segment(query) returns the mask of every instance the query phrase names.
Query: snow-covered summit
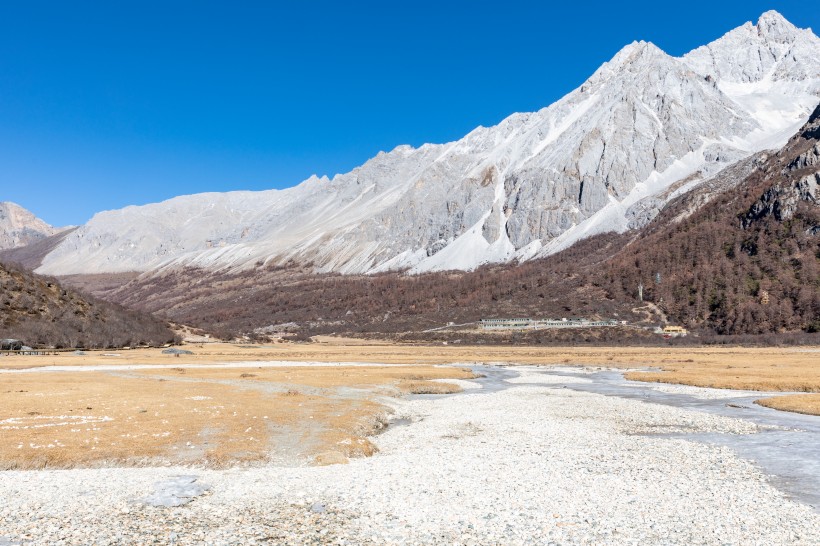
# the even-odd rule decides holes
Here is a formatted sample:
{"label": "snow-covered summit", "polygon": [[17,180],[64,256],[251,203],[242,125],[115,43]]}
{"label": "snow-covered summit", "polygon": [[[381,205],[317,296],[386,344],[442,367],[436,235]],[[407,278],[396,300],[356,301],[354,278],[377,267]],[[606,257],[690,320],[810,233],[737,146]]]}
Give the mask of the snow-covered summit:
{"label": "snow-covered summit", "polygon": [[[755,28],[760,36],[769,39],[783,43],[786,43],[793,40],[800,30],[787,20],[778,12],[773,9],[762,14]],[[751,22],[746,25],[751,27]]]}
{"label": "snow-covered summit", "polygon": [[817,80],[820,58],[817,54],[820,40],[810,29],[798,29],[775,11],[770,11],[763,14],[756,25],[749,22],[707,45],[698,48],[683,57],[684,61],[702,74],[707,74],[725,83],[751,83],[764,81],[803,82],[807,80]]}
{"label": "snow-covered summit", "polygon": [[68,236],[45,258],[39,271],[54,274],[136,271],[189,266],[217,269],[249,269],[264,264],[302,263],[323,272],[366,273],[405,268],[415,272],[449,269],[472,269],[484,263],[528,259],[560,250],[593,233],[630,228],[648,221],[666,201],[756,151],[781,146],[803,123],[820,100],[820,41],[811,31],[798,29],[774,12],[766,12],[756,25],[748,23],[678,59],[645,41],[628,44],[577,89],[539,112],[513,114],[494,127],[478,127],[456,143],[403,146],[381,153],[353,171],[330,178],[312,178],[288,190],[184,196],[162,203],[102,213]]}

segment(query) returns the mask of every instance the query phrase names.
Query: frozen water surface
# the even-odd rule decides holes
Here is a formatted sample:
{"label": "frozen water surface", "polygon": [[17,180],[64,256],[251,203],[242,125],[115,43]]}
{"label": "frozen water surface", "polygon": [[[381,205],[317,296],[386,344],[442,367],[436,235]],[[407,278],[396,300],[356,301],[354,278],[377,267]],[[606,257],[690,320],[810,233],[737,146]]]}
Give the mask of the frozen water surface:
{"label": "frozen water surface", "polygon": [[706,433],[660,433],[655,436],[685,439],[728,447],[742,457],[755,462],[770,478],[771,483],[794,499],[812,506],[816,511],[820,511],[820,417],[785,412],[759,406],[753,401],[770,396],[789,394],[780,392],[775,393],[713,389],[631,381],[623,378],[623,372],[610,370],[593,372],[563,369],[536,369],[537,374],[551,377],[553,381],[563,379],[564,383],[553,382],[553,386],[561,386],[578,391],[594,393],[695,410],[749,421],[761,427],[759,433],[749,434]]}
{"label": "frozen water surface", "polygon": [[210,486],[202,483],[198,483],[198,476],[190,475],[173,476],[169,479],[158,481],[154,484],[154,493],[141,500],[145,503],[152,506],[163,507],[175,507],[184,505],[192,501],[210,490]]}

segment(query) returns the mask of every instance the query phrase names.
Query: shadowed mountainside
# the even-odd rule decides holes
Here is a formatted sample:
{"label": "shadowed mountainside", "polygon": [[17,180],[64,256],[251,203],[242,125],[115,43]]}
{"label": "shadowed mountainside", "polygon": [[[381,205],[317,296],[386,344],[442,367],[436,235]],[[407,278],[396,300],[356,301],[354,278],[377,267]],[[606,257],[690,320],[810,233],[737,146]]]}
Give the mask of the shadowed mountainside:
{"label": "shadowed mountainside", "polygon": [[10,338],[19,339],[31,346],[54,346],[58,348],[102,348],[144,344],[158,345],[174,341],[174,333],[165,322],[146,314],[93,298],[63,287],[57,281],[20,270],[0,263],[0,338]]}

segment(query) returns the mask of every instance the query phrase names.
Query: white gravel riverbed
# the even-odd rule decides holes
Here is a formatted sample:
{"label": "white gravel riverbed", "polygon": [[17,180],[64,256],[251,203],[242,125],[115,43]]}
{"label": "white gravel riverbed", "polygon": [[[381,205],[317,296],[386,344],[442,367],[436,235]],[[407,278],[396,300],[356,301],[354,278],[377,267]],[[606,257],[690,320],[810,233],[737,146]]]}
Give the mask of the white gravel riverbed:
{"label": "white gravel riverbed", "polygon": [[[819,544],[820,515],[809,507],[789,500],[770,484],[751,463],[735,457],[730,450],[689,441],[642,435],[679,430],[741,434],[755,433],[758,426],[739,419],[542,385],[515,386],[499,392],[474,391],[457,396],[392,401],[397,415],[413,423],[395,427],[374,439],[381,453],[343,465],[296,468],[241,468],[219,471],[191,468],[140,468],[0,473],[0,546],[18,544],[554,544]],[[173,496],[177,490],[201,495],[183,506],[155,507],[144,503]]]}

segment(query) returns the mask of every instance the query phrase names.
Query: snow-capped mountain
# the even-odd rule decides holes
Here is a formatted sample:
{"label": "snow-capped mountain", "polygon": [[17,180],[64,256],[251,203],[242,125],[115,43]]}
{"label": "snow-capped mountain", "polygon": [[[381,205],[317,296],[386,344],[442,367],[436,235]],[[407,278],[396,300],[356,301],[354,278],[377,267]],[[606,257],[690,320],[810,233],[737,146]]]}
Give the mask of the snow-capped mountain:
{"label": "snow-capped mountain", "polygon": [[138,271],[183,266],[223,269],[253,268],[260,264],[309,263],[317,270],[359,274],[405,268],[414,272],[474,268],[483,263],[527,259],[555,252],[591,234],[645,225],[667,201],[758,150],[781,147],[806,120],[820,99],[820,40],[809,30],[797,29],[776,12],[766,12],[754,26],[751,22],[680,58],[671,57],[650,43],[636,42],[625,47],[576,90],[539,112],[514,114],[492,128],[479,127],[459,141],[441,145],[401,146],[333,179],[313,177],[290,189],[183,196],[161,203],[100,213],[69,235],[44,258],[38,272],[56,274]]}
{"label": "snow-capped mountain", "polygon": [[24,208],[12,202],[0,202],[0,250],[21,247],[32,243],[63,231],[63,229],[51,226]]}

